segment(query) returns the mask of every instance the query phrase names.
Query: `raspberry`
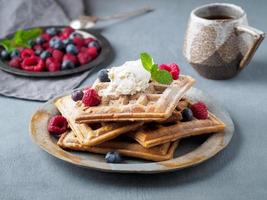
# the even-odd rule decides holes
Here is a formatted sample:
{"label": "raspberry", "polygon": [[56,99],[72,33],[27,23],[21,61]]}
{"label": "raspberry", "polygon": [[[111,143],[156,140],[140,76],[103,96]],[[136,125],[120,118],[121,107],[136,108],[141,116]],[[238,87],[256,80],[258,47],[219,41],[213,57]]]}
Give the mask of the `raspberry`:
{"label": "raspberry", "polygon": [[46,49],[50,48],[49,43],[50,42],[45,42],[42,44],[42,48],[46,50]]}
{"label": "raspberry", "polygon": [[27,71],[41,72],[42,71],[45,69],[45,64],[43,60],[37,57],[32,57],[28,58],[25,58],[22,63],[22,69],[26,70]]}
{"label": "raspberry", "polygon": [[92,58],[87,51],[83,52],[80,52],[77,57],[78,57],[78,59],[81,65],[83,65],[89,63],[92,59]]}
{"label": "raspberry", "polygon": [[74,29],[70,27],[65,27],[62,32],[63,33],[70,35],[73,31],[74,33]]}
{"label": "raspberry", "polygon": [[68,60],[73,62],[75,64],[79,63],[78,62],[78,61],[77,57],[72,54],[68,53],[63,56],[63,61],[64,61]]}
{"label": "raspberry", "polygon": [[87,51],[92,58],[93,58],[97,57],[98,54],[97,49],[98,48],[92,47],[91,47],[87,49]]}
{"label": "raspberry", "polygon": [[56,62],[56,59],[54,57],[50,57],[46,59],[46,65],[50,65],[48,64],[52,63]]}
{"label": "raspberry", "polygon": [[89,89],[89,88],[85,90],[84,93],[82,100],[82,103],[86,106],[96,106],[100,104],[101,100],[100,96],[97,93],[94,89]]}
{"label": "raspberry", "polygon": [[64,54],[62,51],[55,49],[54,51],[53,49],[52,56],[52,57],[61,62],[63,58]]}
{"label": "raspberry", "polygon": [[21,58],[17,57],[13,58],[9,61],[9,66],[16,68],[20,68],[21,66]]}
{"label": "raspberry", "polygon": [[73,44],[75,44],[77,46],[82,47],[85,43],[84,39],[80,37],[74,37],[73,40]]}
{"label": "raspberry", "polygon": [[49,42],[49,41],[51,38],[51,37],[48,33],[44,33],[40,36],[42,37],[44,41]]}
{"label": "raspberry", "polygon": [[21,58],[23,59],[31,57],[35,57],[35,53],[32,49],[26,48],[22,50],[21,54]]}
{"label": "raspberry", "polygon": [[61,66],[60,62],[56,61],[57,62],[53,62],[46,66],[47,70],[50,72],[52,72],[59,71]]}
{"label": "raspberry", "polygon": [[51,55],[52,53],[54,50],[54,49],[50,47],[45,50],[48,51]]}
{"label": "raspberry", "polygon": [[173,63],[171,64],[169,64],[169,65],[171,69],[171,74],[174,80],[177,80],[179,78],[180,70],[179,66],[177,64]]}
{"label": "raspberry", "polygon": [[41,45],[37,44],[38,45],[34,45],[33,48],[35,50],[39,49],[43,49]]}
{"label": "raspberry", "polygon": [[177,80],[179,78],[180,70],[178,65],[174,63],[170,64],[162,64],[158,67],[162,70],[165,70],[169,72],[170,72],[170,73],[172,76],[173,80]]}
{"label": "raspberry", "polygon": [[87,48],[86,47],[82,47],[78,50],[80,50],[80,52],[87,52]]}
{"label": "raspberry", "polygon": [[55,71],[59,71],[60,69],[61,64],[60,61],[59,62],[56,58],[52,57],[50,57],[46,59],[46,66],[47,70],[51,72]]}
{"label": "raspberry", "polygon": [[84,39],[85,46],[89,46],[87,45],[93,41],[95,41],[95,39],[91,37],[87,38]]}
{"label": "raspberry", "polygon": [[64,117],[60,115],[57,115],[53,117],[49,120],[48,126],[48,130],[50,133],[51,134],[58,135],[63,133],[67,130],[68,126],[68,122],[67,121]]}
{"label": "raspberry", "polygon": [[171,70],[170,66],[169,66],[166,64],[161,64],[159,67],[160,70],[165,70],[169,72],[171,72]]}
{"label": "raspberry", "polygon": [[189,108],[192,110],[192,111],[195,118],[200,119],[207,119],[208,117],[208,109],[206,105],[202,102],[198,102],[194,104]]}

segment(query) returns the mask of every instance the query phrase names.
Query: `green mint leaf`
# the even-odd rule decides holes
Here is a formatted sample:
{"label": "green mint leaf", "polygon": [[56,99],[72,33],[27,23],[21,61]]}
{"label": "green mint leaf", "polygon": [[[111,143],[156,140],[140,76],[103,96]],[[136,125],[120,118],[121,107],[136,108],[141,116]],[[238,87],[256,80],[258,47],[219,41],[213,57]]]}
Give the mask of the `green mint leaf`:
{"label": "green mint leaf", "polygon": [[36,38],[44,31],[40,28],[34,28],[32,29],[23,31],[21,36],[23,41],[29,42],[28,41]]}
{"label": "green mint leaf", "polygon": [[42,29],[38,28],[32,28],[34,29],[26,30],[18,30],[15,34],[14,39],[13,37],[13,42],[16,48],[17,47],[27,47],[29,48],[28,42],[29,40],[37,38],[42,32]]}
{"label": "green mint leaf", "polygon": [[22,36],[23,32],[24,31],[20,29],[17,31],[16,32],[12,40],[15,46],[19,46],[19,45],[24,43],[23,40]]}
{"label": "green mint leaf", "polygon": [[144,52],[140,54],[140,58],[143,66],[146,70],[150,72],[151,68],[153,64],[153,60],[152,58],[148,53]]}
{"label": "green mint leaf", "polygon": [[164,70],[161,70],[159,69],[157,64],[153,64],[151,67],[151,76],[152,80],[154,80],[162,84],[170,84],[173,80],[172,76],[171,75],[168,71]]}
{"label": "green mint leaf", "polygon": [[0,45],[4,47],[6,51],[10,52],[14,50],[14,48],[12,44],[12,40],[8,39],[5,39],[0,41]]}

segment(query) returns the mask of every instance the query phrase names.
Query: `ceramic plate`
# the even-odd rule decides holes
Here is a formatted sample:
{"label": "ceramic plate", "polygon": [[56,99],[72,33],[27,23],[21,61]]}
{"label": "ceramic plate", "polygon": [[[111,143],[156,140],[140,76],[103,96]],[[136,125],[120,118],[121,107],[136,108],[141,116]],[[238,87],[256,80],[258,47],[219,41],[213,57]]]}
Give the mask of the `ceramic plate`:
{"label": "ceramic plate", "polygon": [[30,130],[33,141],[39,145],[43,150],[60,159],[79,166],[110,172],[137,173],[157,173],[177,170],[199,164],[208,159],[214,156],[228,145],[234,133],[234,125],[227,111],[211,98],[204,95],[200,89],[193,88],[187,93],[187,97],[193,100],[200,100],[204,102],[208,105],[210,111],[220,118],[226,125],[225,131],[207,136],[200,136],[184,139],[181,141],[176,151],[174,158],[171,160],[159,162],[152,162],[141,160],[126,158],[125,162],[120,164],[109,164],[105,162],[103,154],[101,155],[85,152],[66,151],[57,146],[56,141],[57,141],[54,137],[50,136],[47,130],[47,124],[50,117],[58,113],[56,108],[53,103],[56,98],[42,105],[33,115],[30,124]]}
{"label": "ceramic plate", "polygon": [[[64,76],[78,73],[89,70],[90,69],[97,66],[101,63],[109,59],[112,53],[112,49],[107,39],[100,34],[92,30],[82,29],[80,30],[76,30],[76,32],[78,32],[82,34],[87,37],[92,37],[96,38],[99,42],[102,48],[100,54],[94,60],[89,63],[85,65],[83,65],[73,69],[55,72],[30,72],[23,70],[17,69],[9,66],[4,62],[0,59],[0,69],[7,72],[18,75],[22,76],[33,77],[53,77]],[[63,26],[48,26],[44,27],[39,27],[43,29],[54,27],[58,29],[62,29],[65,27]],[[15,34],[13,33],[6,36],[6,38],[10,38]]]}

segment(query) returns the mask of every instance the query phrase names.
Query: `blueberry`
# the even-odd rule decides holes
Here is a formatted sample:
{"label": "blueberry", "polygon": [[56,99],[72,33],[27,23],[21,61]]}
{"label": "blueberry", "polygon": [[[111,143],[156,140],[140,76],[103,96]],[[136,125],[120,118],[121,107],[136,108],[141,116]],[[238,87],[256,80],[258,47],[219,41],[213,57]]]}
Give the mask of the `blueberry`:
{"label": "blueberry", "polygon": [[40,54],[40,58],[44,60],[48,58],[49,57],[51,57],[51,53],[47,52],[49,51],[44,51]]}
{"label": "blueberry", "polygon": [[193,113],[191,109],[189,108],[185,108],[182,112],[182,121],[191,121],[193,118]]}
{"label": "blueberry", "polygon": [[12,51],[10,56],[12,57],[10,58],[19,57],[20,55],[20,51],[17,49],[16,49]]}
{"label": "blueberry", "polygon": [[71,96],[72,100],[76,102],[77,101],[82,99],[84,94],[82,90],[77,90],[79,91],[74,91]]}
{"label": "blueberry", "polygon": [[68,46],[67,44],[66,51],[67,52],[73,54],[75,54],[75,56],[78,52],[78,50],[75,45],[71,44],[69,44]]}
{"label": "blueberry", "polygon": [[117,152],[108,152],[105,157],[105,161],[108,163],[118,163],[122,162],[122,159],[119,153]]}
{"label": "blueberry", "polygon": [[110,80],[108,76],[108,71],[106,69],[102,69],[104,70],[99,71],[98,75],[98,79],[102,82],[110,82]]}
{"label": "blueberry", "polygon": [[40,36],[36,38],[36,43],[40,45],[44,43],[46,41],[41,37]]}
{"label": "blueberry", "polygon": [[56,40],[53,46],[53,48],[60,50],[63,50],[65,46],[63,42],[61,40],[57,40],[57,42]]}
{"label": "blueberry", "polygon": [[66,46],[70,44],[73,44],[73,40],[69,38],[64,40],[63,41],[64,45],[66,45]]}
{"label": "blueberry", "polygon": [[58,40],[59,42],[59,39],[55,37],[54,36],[51,40],[50,38],[49,45],[50,47],[54,47],[54,45]]}
{"label": "blueberry", "polygon": [[64,61],[63,62],[61,66],[62,71],[63,70],[72,69],[76,66],[75,65],[72,61],[66,60]]}
{"label": "blueberry", "polygon": [[43,51],[43,49],[41,48],[39,48],[35,50],[35,55],[40,56]]}
{"label": "blueberry", "polygon": [[76,32],[72,32],[69,37],[71,38],[69,39],[72,39],[76,37],[80,37],[83,38],[82,34]]}
{"label": "blueberry", "polygon": [[89,43],[88,46],[89,47],[95,47],[97,50],[98,51],[102,50],[101,49],[101,47],[98,41],[93,41]]}
{"label": "blueberry", "polygon": [[37,43],[33,40],[30,40],[27,42],[30,47],[32,47]]}
{"label": "blueberry", "polygon": [[52,36],[56,35],[57,33],[57,29],[53,27],[51,28],[46,29],[46,33],[47,33]]}
{"label": "blueberry", "polygon": [[4,60],[10,60],[10,55],[6,50],[2,50],[1,53],[1,58]]}

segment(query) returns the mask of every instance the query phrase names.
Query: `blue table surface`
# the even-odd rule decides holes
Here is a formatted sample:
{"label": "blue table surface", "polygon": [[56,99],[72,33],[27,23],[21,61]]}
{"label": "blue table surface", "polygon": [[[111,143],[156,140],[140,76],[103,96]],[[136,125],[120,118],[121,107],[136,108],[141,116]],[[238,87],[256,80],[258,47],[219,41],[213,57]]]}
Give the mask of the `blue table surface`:
{"label": "blue table surface", "polygon": [[[140,52],[145,51],[150,52],[158,63],[171,62],[176,62],[180,64],[183,73],[193,76],[197,81],[196,86],[215,98],[228,110],[234,121],[236,130],[230,145],[220,154],[201,165],[172,173],[148,175],[124,174],[111,174],[80,168],[57,159],[47,154],[32,142],[29,136],[28,126],[31,115],[41,103],[14,99],[0,96],[0,103],[1,116],[0,125],[1,129],[0,150],[0,199],[117,199],[206,199],[266,199],[267,193],[267,103],[267,48],[266,41],[261,45],[249,66],[236,77],[230,80],[220,81],[208,80],[201,77],[189,66],[182,54],[182,47],[184,34],[190,11],[195,7],[212,1],[206,0],[174,1],[140,1],[120,0],[106,1],[88,1],[91,13],[98,15],[106,15],[111,14],[119,10],[124,11],[131,10],[146,5],[150,5],[156,10],[152,13],[125,21],[106,22],[98,25],[98,30],[111,41],[116,55],[110,66],[121,65],[124,61],[137,59]],[[246,1],[236,0],[229,2],[241,5],[247,12],[250,25],[262,30],[267,31],[267,5],[265,0]],[[90,76],[82,85],[88,85],[95,79],[98,68],[93,71]]]}

